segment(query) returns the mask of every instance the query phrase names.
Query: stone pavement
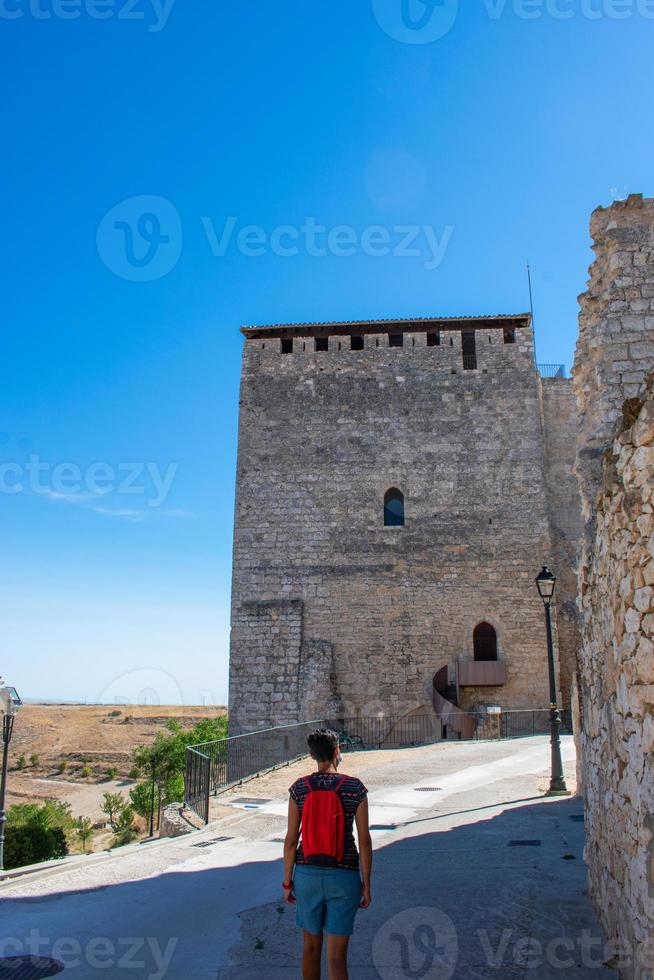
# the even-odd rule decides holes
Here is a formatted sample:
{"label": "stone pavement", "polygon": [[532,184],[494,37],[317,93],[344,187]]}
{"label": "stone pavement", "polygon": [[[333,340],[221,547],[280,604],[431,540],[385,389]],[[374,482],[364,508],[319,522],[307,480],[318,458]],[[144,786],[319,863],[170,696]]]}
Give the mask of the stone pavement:
{"label": "stone pavement", "polygon": [[[543,799],[550,748],[546,738],[538,737],[511,742],[442,744],[422,749],[348,756],[344,769],[368,774],[375,853],[372,908],[359,914],[351,955],[353,980],[446,980],[524,977],[539,980],[618,977],[603,964],[611,955],[585,893],[582,809],[579,799]],[[300,944],[292,910],[280,902],[281,849],[287,786],[296,773],[286,770],[249,783],[223,800],[221,820],[198,834],[159,844],[134,846],[102,863],[0,886],[3,955],[26,951],[41,939],[40,953],[56,956],[67,963],[66,978],[123,977],[156,980],[297,980]],[[572,778],[575,752],[570,739],[564,741],[566,768]]]}

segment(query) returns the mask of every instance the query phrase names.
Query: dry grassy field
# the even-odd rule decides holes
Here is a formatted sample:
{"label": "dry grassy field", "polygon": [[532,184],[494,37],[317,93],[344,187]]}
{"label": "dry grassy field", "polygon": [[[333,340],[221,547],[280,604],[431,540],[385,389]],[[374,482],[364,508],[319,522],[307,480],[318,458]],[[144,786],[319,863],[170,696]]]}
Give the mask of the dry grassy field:
{"label": "dry grassy field", "polygon": [[[101,794],[113,788],[128,788],[131,782],[128,778],[132,763],[132,751],[137,745],[150,744],[169,719],[177,719],[184,728],[190,728],[203,718],[214,718],[226,714],[226,708],[215,706],[145,706],[48,704],[26,704],[17,715],[10,753],[10,775],[8,783],[8,803],[43,801],[47,799],[68,801],[72,804],[75,815],[98,816]],[[21,770],[16,767],[21,756],[25,757],[25,768]]]}

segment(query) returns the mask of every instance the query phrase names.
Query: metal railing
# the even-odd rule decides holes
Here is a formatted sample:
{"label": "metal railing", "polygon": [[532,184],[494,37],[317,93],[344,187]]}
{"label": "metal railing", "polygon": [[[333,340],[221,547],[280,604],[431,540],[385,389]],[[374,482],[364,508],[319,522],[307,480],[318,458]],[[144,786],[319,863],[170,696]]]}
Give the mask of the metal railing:
{"label": "metal railing", "polygon": [[463,354],[462,357],[464,370],[477,370],[478,365],[477,362],[477,358],[476,354]]}
{"label": "metal railing", "polygon": [[[486,715],[479,718],[475,735],[476,739],[499,738],[504,739],[525,737],[542,734],[550,734],[550,714],[549,709],[536,709],[534,710],[519,710],[505,711],[496,716]],[[561,734],[572,734],[572,726],[571,713],[568,708],[561,710]]]}
{"label": "metal railing", "polygon": [[372,749],[414,747],[439,741],[443,738],[440,720],[434,713],[421,713],[415,715],[348,718],[340,719],[333,726],[341,735],[341,739],[346,749]]}
{"label": "metal railing", "polygon": [[537,368],[540,374],[541,378],[552,379],[566,379],[566,371],[565,364],[538,364]]}
{"label": "metal railing", "polygon": [[[331,728],[339,733],[343,751],[404,748],[437,743],[448,736],[437,714],[425,712],[413,715],[323,719],[266,729],[191,746],[186,749],[184,804],[206,824],[210,815],[210,798],[230,786],[264,771],[299,760],[307,755],[307,735],[316,728]],[[476,721],[475,739],[512,738],[549,733],[549,709],[506,711],[499,715],[461,713]],[[562,711],[562,732],[572,731],[570,711]]]}
{"label": "metal railing", "polygon": [[204,821],[208,822],[210,797],[226,787],[252,775],[292,761],[307,754],[307,735],[317,728],[329,726],[324,720],[306,722],[266,729],[187,747],[185,767],[185,805]]}

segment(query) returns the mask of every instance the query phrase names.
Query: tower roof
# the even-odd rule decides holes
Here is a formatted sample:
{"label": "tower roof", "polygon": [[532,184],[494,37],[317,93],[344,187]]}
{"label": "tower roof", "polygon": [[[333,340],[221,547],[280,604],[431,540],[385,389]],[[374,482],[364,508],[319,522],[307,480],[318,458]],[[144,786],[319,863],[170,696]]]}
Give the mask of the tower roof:
{"label": "tower roof", "polygon": [[367,320],[311,322],[241,326],[241,332],[249,339],[256,337],[285,336],[345,335],[371,333],[404,332],[418,332],[434,330],[469,330],[510,327],[530,327],[531,317],[530,313],[512,314],[457,316],[421,316]]}

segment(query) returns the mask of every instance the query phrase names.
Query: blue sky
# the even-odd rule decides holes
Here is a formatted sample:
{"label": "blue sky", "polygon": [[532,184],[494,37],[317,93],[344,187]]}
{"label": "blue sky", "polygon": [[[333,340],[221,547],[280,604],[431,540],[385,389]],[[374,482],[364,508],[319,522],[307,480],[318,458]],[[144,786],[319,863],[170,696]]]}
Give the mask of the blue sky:
{"label": "blue sky", "polygon": [[[0,5],[3,87],[4,331],[0,364],[1,562],[0,603],[3,643],[0,671],[27,696],[224,703],[226,697],[230,571],[241,323],[524,311],[528,307],[525,261],[533,266],[539,361],[571,363],[577,331],[577,296],[584,287],[589,260],[588,217],[593,208],[632,191],[652,194],[652,51],[654,23],[643,0],[469,1],[442,0],[431,11],[419,0],[215,3],[108,0],[4,0]],[[332,232],[327,249],[307,245],[307,221]],[[406,226],[414,228],[413,255],[396,255]],[[382,226],[376,249],[364,245],[371,226]]]}

